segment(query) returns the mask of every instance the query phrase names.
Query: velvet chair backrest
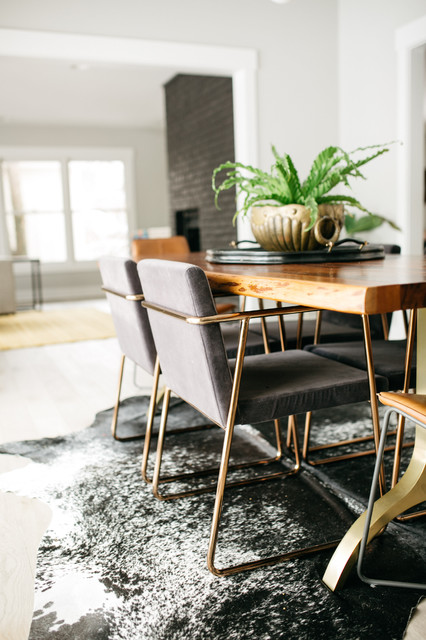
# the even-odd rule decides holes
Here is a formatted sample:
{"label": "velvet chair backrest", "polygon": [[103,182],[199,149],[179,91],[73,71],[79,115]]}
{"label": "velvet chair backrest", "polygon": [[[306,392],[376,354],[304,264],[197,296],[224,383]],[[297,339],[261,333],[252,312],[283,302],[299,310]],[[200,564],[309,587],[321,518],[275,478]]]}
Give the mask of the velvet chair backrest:
{"label": "velvet chair backrest", "polygon": [[[219,425],[225,428],[231,393],[232,382],[221,330],[217,323],[203,326],[189,324],[183,320],[152,310],[147,310],[164,379],[168,387]],[[199,268],[192,265],[164,260],[149,260],[138,262],[138,271],[144,291],[146,302],[158,305],[187,315],[200,317],[214,315],[216,311],[209,284],[203,271]]]}
{"label": "velvet chair backrest", "polygon": [[[117,295],[106,293],[110,307],[120,349],[124,355],[152,375],[154,371],[156,352],[147,314],[140,301],[129,301]],[[104,287],[124,295],[142,294],[142,289],[135,262],[125,257],[100,257],[99,266]]]}

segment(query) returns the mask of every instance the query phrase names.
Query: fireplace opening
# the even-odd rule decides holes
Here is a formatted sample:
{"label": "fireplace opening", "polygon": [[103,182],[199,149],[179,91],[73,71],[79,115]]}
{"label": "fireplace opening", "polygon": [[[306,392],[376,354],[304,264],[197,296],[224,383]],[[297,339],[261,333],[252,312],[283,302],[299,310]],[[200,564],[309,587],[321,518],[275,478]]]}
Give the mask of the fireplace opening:
{"label": "fireplace opening", "polygon": [[191,208],[193,209],[188,209],[176,211],[175,215],[176,231],[177,235],[182,235],[186,237],[191,251],[201,251],[201,249],[199,219],[199,213],[197,208]]}

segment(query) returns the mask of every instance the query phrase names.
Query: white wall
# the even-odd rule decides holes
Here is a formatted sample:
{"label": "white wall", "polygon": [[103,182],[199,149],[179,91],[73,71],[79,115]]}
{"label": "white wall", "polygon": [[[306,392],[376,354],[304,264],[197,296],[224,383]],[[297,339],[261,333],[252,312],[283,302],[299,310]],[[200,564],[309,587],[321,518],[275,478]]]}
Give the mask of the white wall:
{"label": "white wall", "polygon": [[[135,162],[135,176],[136,228],[165,226],[169,224],[169,215],[167,173],[166,145],[164,132],[138,129],[116,128],[101,128],[32,126],[0,125],[0,146],[53,147],[66,147],[70,146],[85,147],[125,147],[133,149]],[[130,228],[131,233],[135,230]]]}
{"label": "white wall", "polygon": [[[259,147],[258,152],[259,166],[267,169],[272,161],[271,144],[275,144],[279,151],[291,153],[303,179],[314,156],[327,145],[338,142],[338,67],[337,12],[338,0],[293,0],[289,4],[279,5],[267,0],[219,0],[209,3],[202,0],[81,0],[1,0],[0,27],[4,28],[137,38],[141,39],[249,48],[258,51],[257,96],[258,133]],[[148,199],[144,204],[146,215],[157,209],[157,201],[165,196],[154,188],[151,181]],[[74,280],[73,290],[78,291],[79,281]]]}
{"label": "white wall", "polygon": [[[426,14],[426,0],[339,0],[339,107],[340,121],[339,132],[340,144],[349,150],[359,146],[396,140],[398,135],[397,108],[397,52],[395,46],[395,33],[398,28]],[[365,168],[366,182],[358,181],[356,185],[356,193],[366,207],[398,221],[397,200],[398,187],[397,158],[398,153],[396,145],[391,151]],[[401,243],[401,234],[394,232],[386,224],[370,236],[381,241]]]}
{"label": "white wall", "polygon": [[271,161],[270,144],[274,143],[280,150],[291,153],[304,175],[313,156],[323,147],[337,140],[337,95],[337,0],[295,0],[285,5],[279,5],[267,0],[217,0],[213,3],[198,0],[142,0],[74,0],[1,0],[0,27],[140,38],[142,39],[255,48],[259,54],[258,93],[259,137],[259,164],[267,168]]}

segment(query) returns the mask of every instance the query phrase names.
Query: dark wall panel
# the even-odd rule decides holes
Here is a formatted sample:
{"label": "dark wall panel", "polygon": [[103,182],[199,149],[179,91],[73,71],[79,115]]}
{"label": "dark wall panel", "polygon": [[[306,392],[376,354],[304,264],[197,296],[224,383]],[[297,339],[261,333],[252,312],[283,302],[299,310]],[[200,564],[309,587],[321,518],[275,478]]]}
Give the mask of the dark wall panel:
{"label": "dark wall panel", "polygon": [[[176,212],[198,210],[200,247],[203,251],[208,248],[224,246],[230,241],[236,238],[236,231],[232,224],[232,219],[235,212],[235,190],[222,193],[219,202],[221,210],[217,210],[214,203],[214,194],[211,187],[211,179],[213,168],[228,160],[234,161],[234,137],[232,79],[225,77],[213,77],[186,75],[177,75],[165,85],[170,206],[170,223],[174,233],[176,232]],[[194,224],[194,215],[192,214],[192,227]]]}

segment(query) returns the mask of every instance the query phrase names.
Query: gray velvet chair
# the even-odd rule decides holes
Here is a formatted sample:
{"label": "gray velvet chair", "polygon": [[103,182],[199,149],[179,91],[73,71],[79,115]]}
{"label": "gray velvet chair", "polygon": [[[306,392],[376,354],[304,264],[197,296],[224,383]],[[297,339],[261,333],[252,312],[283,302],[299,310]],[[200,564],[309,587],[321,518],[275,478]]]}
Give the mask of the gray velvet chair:
{"label": "gray velvet chair", "polygon": [[[156,352],[147,314],[141,303],[143,295],[135,261],[126,258],[107,256],[99,258],[99,267],[105,292],[109,303],[119,345],[122,352],[117,395],[112,422],[112,436],[119,441],[133,440],[145,437],[145,433],[133,436],[120,436],[117,429],[123,373],[126,359],[134,363],[148,373],[153,376],[153,386],[148,414],[148,421],[147,432],[151,435],[157,396],[160,371],[159,365],[156,359]],[[230,357],[236,354],[238,345],[238,327],[234,324],[225,328],[224,336],[227,352]],[[247,350],[251,353],[259,353],[264,352],[264,343],[262,337],[251,331],[247,343]],[[144,467],[141,474],[149,481]]]}
{"label": "gray velvet chair", "polygon": [[[369,388],[365,372],[302,350],[294,350],[261,355],[245,355],[245,342],[250,320],[255,317],[299,312],[301,308],[240,312],[241,336],[236,359],[228,359],[219,323],[226,322],[227,318],[217,315],[209,285],[204,272],[196,266],[163,260],[143,260],[137,265],[145,296],[144,306],[148,309],[149,319],[166,386],[164,398],[153,481],[154,494],[161,499],[169,499],[198,494],[210,489],[205,487],[186,492],[160,494],[159,482],[166,427],[168,404],[172,391],[197,409],[224,430],[224,440],[216,493],[207,564],[214,575],[224,575],[271,564],[334,546],[334,541],[303,549],[293,550],[272,558],[266,558],[224,568],[217,568],[214,561],[227,476],[231,446],[235,424],[255,424],[274,420],[276,430],[280,418],[303,413],[309,410],[336,406],[369,399]],[[292,431],[295,453],[294,466],[269,476],[275,478],[296,474],[300,468],[297,440],[297,430],[293,422]],[[376,382],[379,389],[387,389],[387,380],[378,375]],[[264,475],[244,483],[264,481],[268,476]]]}
{"label": "gray velvet chair", "polygon": [[136,268],[136,263],[129,259],[118,257],[106,256],[100,258],[98,262],[104,290],[108,301],[118,341],[122,354],[119,375],[118,388],[111,429],[113,437],[120,441],[133,440],[145,436],[120,436],[117,431],[122,381],[126,357],[153,377],[153,388],[148,415],[153,420],[160,372],[157,360],[155,347],[146,311],[142,308],[141,303],[144,297]]}

